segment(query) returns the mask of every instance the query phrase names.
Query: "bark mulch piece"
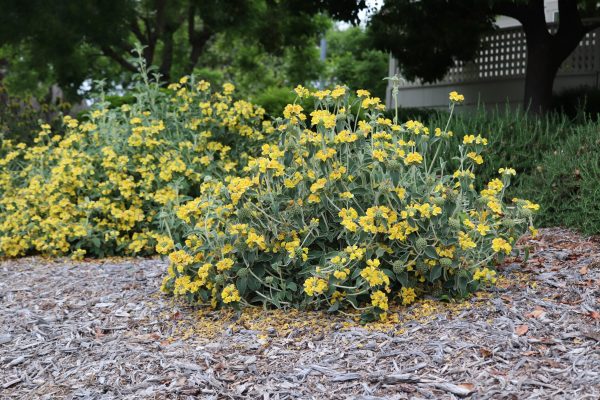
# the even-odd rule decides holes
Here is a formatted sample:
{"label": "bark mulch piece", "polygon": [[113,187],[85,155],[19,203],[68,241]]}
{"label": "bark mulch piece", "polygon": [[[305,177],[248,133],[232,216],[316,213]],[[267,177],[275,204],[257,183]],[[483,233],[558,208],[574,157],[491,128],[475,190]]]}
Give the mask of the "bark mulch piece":
{"label": "bark mulch piece", "polygon": [[498,286],[456,305],[427,300],[395,311],[399,321],[361,327],[352,317],[328,314],[253,310],[242,314],[193,309],[161,295],[158,290],[166,264],[159,259],[117,259],[83,262],[29,258],[0,262],[0,399],[188,399],[450,399],[466,397],[477,399],[600,399],[600,242],[559,228],[541,230],[540,237],[523,241],[532,248],[529,261],[512,260],[501,267]]}

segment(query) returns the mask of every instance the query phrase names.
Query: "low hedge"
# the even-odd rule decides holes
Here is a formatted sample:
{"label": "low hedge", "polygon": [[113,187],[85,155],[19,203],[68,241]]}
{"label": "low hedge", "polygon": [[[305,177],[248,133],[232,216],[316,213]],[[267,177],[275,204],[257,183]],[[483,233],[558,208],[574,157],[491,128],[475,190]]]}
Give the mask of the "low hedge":
{"label": "low hedge", "polygon": [[589,122],[575,126],[573,135],[555,144],[555,149],[548,151],[543,155],[532,173],[524,178],[521,185],[521,190],[543,205],[539,217],[539,222],[545,226],[564,226],[576,229],[586,234],[595,235],[600,234],[600,122]]}

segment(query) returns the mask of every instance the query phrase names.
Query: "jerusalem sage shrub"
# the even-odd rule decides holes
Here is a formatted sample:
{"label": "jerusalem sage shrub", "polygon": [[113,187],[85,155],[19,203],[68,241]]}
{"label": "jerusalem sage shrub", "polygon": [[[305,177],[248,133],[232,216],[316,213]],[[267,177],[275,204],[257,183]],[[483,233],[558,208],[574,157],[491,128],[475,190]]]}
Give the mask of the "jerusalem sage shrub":
{"label": "jerusalem sage shrub", "polygon": [[[505,167],[479,191],[474,185],[476,167],[484,161],[482,154],[488,142],[482,136],[465,135],[458,146],[450,146],[448,124],[431,132],[416,120],[400,124],[382,116],[383,104],[366,91],[360,89],[356,94],[367,119],[359,120],[349,112],[353,109],[347,87],[312,92],[300,86],[295,89],[299,99],[314,101],[314,109],[306,111],[297,103],[287,105],[275,124],[279,139],[262,145],[262,154],[250,159],[238,176],[207,180],[201,186],[200,196],[177,207],[177,214],[190,228],[187,238],[169,252],[170,265],[162,287],[163,291],[214,307],[262,304],[278,307],[325,307],[332,311],[345,307],[361,309],[365,319],[385,318],[390,300],[409,304],[421,295],[463,296],[483,285],[496,282],[494,265],[512,252],[516,239],[529,227],[533,233],[532,214],[540,207],[526,200],[514,199],[505,204],[503,197],[515,170]],[[463,96],[453,92],[450,96],[450,115]],[[457,161],[458,169],[448,171],[447,162],[452,157]]]}
{"label": "jerusalem sage shrub", "polygon": [[269,121],[263,121],[264,110],[246,101],[233,99],[234,86],[226,83],[220,92],[211,90],[209,83],[185,77],[165,90],[149,80],[143,69],[133,93],[135,101],[117,108],[109,108],[109,103],[101,101],[83,121],[66,115],[62,129],[54,132],[48,124],[43,124],[32,146],[3,139],[0,149],[0,256],[11,257],[34,253],[57,255],[71,254],[75,257],[91,256],[153,254],[157,244],[164,249],[179,238],[172,209],[174,205],[199,195],[198,187],[206,176],[217,177],[230,174],[243,164],[249,154],[273,129]]}

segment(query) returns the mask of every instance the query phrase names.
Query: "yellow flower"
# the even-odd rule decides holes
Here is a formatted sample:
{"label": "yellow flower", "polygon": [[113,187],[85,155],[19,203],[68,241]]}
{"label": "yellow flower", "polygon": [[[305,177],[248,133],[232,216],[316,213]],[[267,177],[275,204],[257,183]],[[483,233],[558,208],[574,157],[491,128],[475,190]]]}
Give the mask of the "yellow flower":
{"label": "yellow flower", "polygon": [[304,291],[308,296],[312,296],[324,293],[325,290],[327,290],[328,286],[327,282],[323,279],[315,277],[309,277],[304,283]]}
{"label": "yellow flower", "polygon": [[330,95],[331,91],[329,90],[320,90],[322,91],[317,91],[313,93],[313,96],[319,98],[317,99],[322,100],[329,95]]}
{"label": "yellow flower", "polygon": [[341,301],[346,295],[346,293],[345,292],[335,291],[332,295],[330,302],[330,304],[334,304],[337,302]]}
{"label": "yellow flower", "polygon": [[224,258],[216,263],[216,267],[218,271],[224,271],[228,270],[232,268],[234,264],[234,260],[230,258]]}
{"label": "yellow flower", "polygon": [[495,283],[497,279],[496,276],[496,271],[488,269],[486,266],[485,268],[481,269],[477,268],[474,273],[473,276],[473,280],[480,281],[480,280],[486,282]]}
{"label": "yellow flower", "polygon": [[449,100],[455,103],[460,103],[464,101],[464,96],[455,91],[453,91],[449,93]]}
{"label": "yellow flower", "polygon": [[444,248],[440,247],[436,247],[436,253],[441,257],[452,258],[454,257],[455,247],[453,246],[449,246],[451,247]]}
{"label": "yellow flower", "polygon": [[358,217],[358,213],[354,208],[350,207],[351,208],[343,208],[339,211],[338,216],[342,218],[341,225],[345,227],[348,231],[355,232],[359,226],[353,221]]}
{"label": "yellow flower", "polygon": [[83,260],[86,253],[86,250],[82,249],[76,249],[71,255],[71,259],[74,260],[79,261]]}
{"label": "yellow flower", "polygon": [[421,154],[417,152],[412,152],[407,154],[404,160],[405,165],[410,165],[421,164],[423,160],[423,158]]}
{"label": "yellow flower", "polygon": [[241,300],[241,296],[236,288],[233,284],[230,284],[223,289],[221,295],[223,302],[226,303],[237,302]]}
{"label": "yellow flower", "polygon": [[184,267],[193,263],[193,257],[183,250],[178,250],[169,254],[169,258],[170,260],[174,265]]}
{"label": "yellow flower", "polygon": [[498,171],[499,174],[504,175],[516,175],[516,173],[515,169],[511,168],[500,168]]}
{"label": "yellow flower", "polygon": [[467,157],[473,160],[477,165],[483,164],[483,157],[475,152],[469,152],[467,155]]}
{"label": "yellow flower", "polygon": [[310,91],[302,86],[303,85],[299,85],[293,90],[296,92],[297,96],[301,98],[305,98],[310,96]]}
{"label": "yellow flower", "polygon": [[377,149],[378,150],[373,150],[372,155],[374,156],[372,157],[376,159],[380,162],[383,162],[387,156],[387,154],[385,151]]}
{"label": "yellow flower", "polygon": [[476,247],[476,243],[471,239],[469,235],[463,232],[459,232],[459,239],[458,237],[460,249],[467,250],[472,249]]}
{"label": "yellow flower", "polygon": [[295,188],[303,179],[303,175],[299,172],[295,172],[292,178],[288,178],[284,179],[284,186],[287,188]]}
{"label": "yellow flower", "polygon": [[200,80],[196,86],[197,90],[202,91],[207,91],[210,87],[210,83],[203,80]]}
{"label": "yellow flower", "polygon": [[511,253],[512,247],[505,239],[501,238],[494,238],[492,242],[492,249],[496,252],[500,252],[504,251],[507,255]]}
{"label": "yellow flower", "polygon": [[166,236],[160,236],[157,240],[158,242],[155,249],[156,249],[157,253],[162,254],[167,254],[174,247],[174,243],[172,239]]}
{"label": "yellow flower", "polygon": [[349,255],[351,261],[352,260],[361,260],[364,256],[366,250],[358,247],[359,246],[353,245],[345,248],[345,252]]}
{"label": "yellow flower", "polygon": [[371,98],[372,97],[368,97],[363,99],[361,105],[363,109],[375,108],[376,109],[381,109],[385,108],[385,106],[381,104],[381,100],[379,97],[375,97]]}
{"label": "yellow flower", "polygon": [[489,231],[491,228],[488,226],[484,224],[478,224],[477,227],[477,231],[481,236],[485,236]]}
{"label": "yellow flower", "polygon": [[228,95],[232,94],[235,89],[235,87],[233,84],[229,83],[224,83],[223,86],[223,93],[227,95]]}
{"label": "yellow flower", "polygon": [[368,266],[376,268],[380,266],[380,260],[378,259],[371,259],[366,261]]}
{"label": "yellow flower", "polygon": [[337,87],[333,89],[331,93],[331,97],[334,99],[336,99],[344,95],[345,93],[346,92],[344,87],[340,86],[335,86]]}
{"label": "yellow flower", "polygon": [[284,109],[283,114],[286,119],[290,119],[291,123],[294,124],[298,123],[299,120],[303,122],[306,118],[306,116],[302,113],[303,109],[300,105],[288,104]]}
{"label": "yellow flower", "polygon": [[528,200],[525,200],[525,204],[524,204],[523,208],[528,209],[533,211],[537,211],[540,209],[540,205],[532,202]]}
{"label": "yellow flower", "polygon": [[324,188],[327,181],[325,178],[321,178],[319,179],[311,185],[310,190],[311,193],[315,193]]}
{"label": "yellow flower", "polygon": [[336,155],[336,150],[332,148],[327,148],[323,150],[319,150],[315,155],[315,159],[316,158],[324,162],[330,158],[331,158]]}
{"label": "yellow flower", "polygon": [[310,194],[308,198],[308,202],[311,203],[320,203],[321,199],[319,195],[315,194]]}
{"label": "yellow flower", "polygon": [[336,117],[327,110],[316,110],[311,113],[311,125],[317,125],[321,123],[328,129],[336,126]]}
{"label": "yellow flower", "polygon": [[373,260],[367,260],[368,266],[361,270],[360,276],[372,287],[384,284],[389,285],[390,281],[388,276],[381,270],[379,268],[379,259]]}
{"label": "yellow flower", "polygon": [[342,270],[337,270],[333,272],[334,277],[342,281],[346,279],[350,273],[350,269],[348,268],[346,268]]}
{"label": "yellow flower", "polygon": [[414,288],[402,287],[401,290],[402,304],[404,305],[408,305],[412,304],[415,300],[416,298],[416,294]]}
{"label": "yellow flower", "polygon": [[252,248],[255,246],[262,250],[266,250],[266,246],[265,237],[262,235],[257,234],[254,230],[255,229],[251,229],[246,240],[246,243]]}
{"label": "yellow flower", "polygon": [[496,199],[492,199],[487,202],[487,206],[495,213],[497,214],[501,214],[502,212],[501,203]]}
{"label": "yellow flower", "polygon": [[530,227],[528,228],[531,233],[532,238],[534,238],[538,236],[539,232],[540,231],[532,226],[528,226]]}
{"label": "yellow flower", "polygon": [[394,190],[401,201],[402,200],[406,197],[406,189],[402,187],[396,187]]}
{"label": "yellow flower", "polygon": [[355,141],[359,138],[356,134],[351,132],[347,130],[341,130],[334,138],[334,142],[337,143],[350,143]]}
{"label": "yellow flower", "polygon": [[371,303],[373,307],[376,307],[384,311],[387,311],[389,307],[388,304],[388,299],[384,292],[383,292],[379,290],[374,292],[371,295]]}
{"label": "yellow flower", "polygon": [[483,138],[479,135],[476,136],[472,135],[467,135],[463,137],[463,144],[471,144],[473,143],[478,144],[487,145],[488,143],[487,139]]}

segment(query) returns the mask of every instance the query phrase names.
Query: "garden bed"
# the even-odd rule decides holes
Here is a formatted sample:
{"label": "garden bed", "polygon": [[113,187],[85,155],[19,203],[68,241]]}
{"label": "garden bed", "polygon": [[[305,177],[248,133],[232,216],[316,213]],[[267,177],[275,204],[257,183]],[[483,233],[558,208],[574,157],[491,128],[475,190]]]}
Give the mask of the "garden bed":
{"label": "garden bed", "polygon": [[543,229],[537,239],[528,239],[533,252],[524,266],[517,259],[501,267],[497,287],[462,303],[449,304],[427,300],[392,310],[390,321],[363,327],[351,316],[307,312],[247,311],[240,316],[231,311],[217,312],[192,308],[158,293],[166,264],[159,259],[112,259],[84,262],[30,258],[1,262],[0,266],[0,364],[3,372],[0,383],[0,398],[36,398],[226,398],[247,399],[344,398],[380,399],[473,397],[478,398],[599,398],[600,386],[600,243],[561,229]]}

